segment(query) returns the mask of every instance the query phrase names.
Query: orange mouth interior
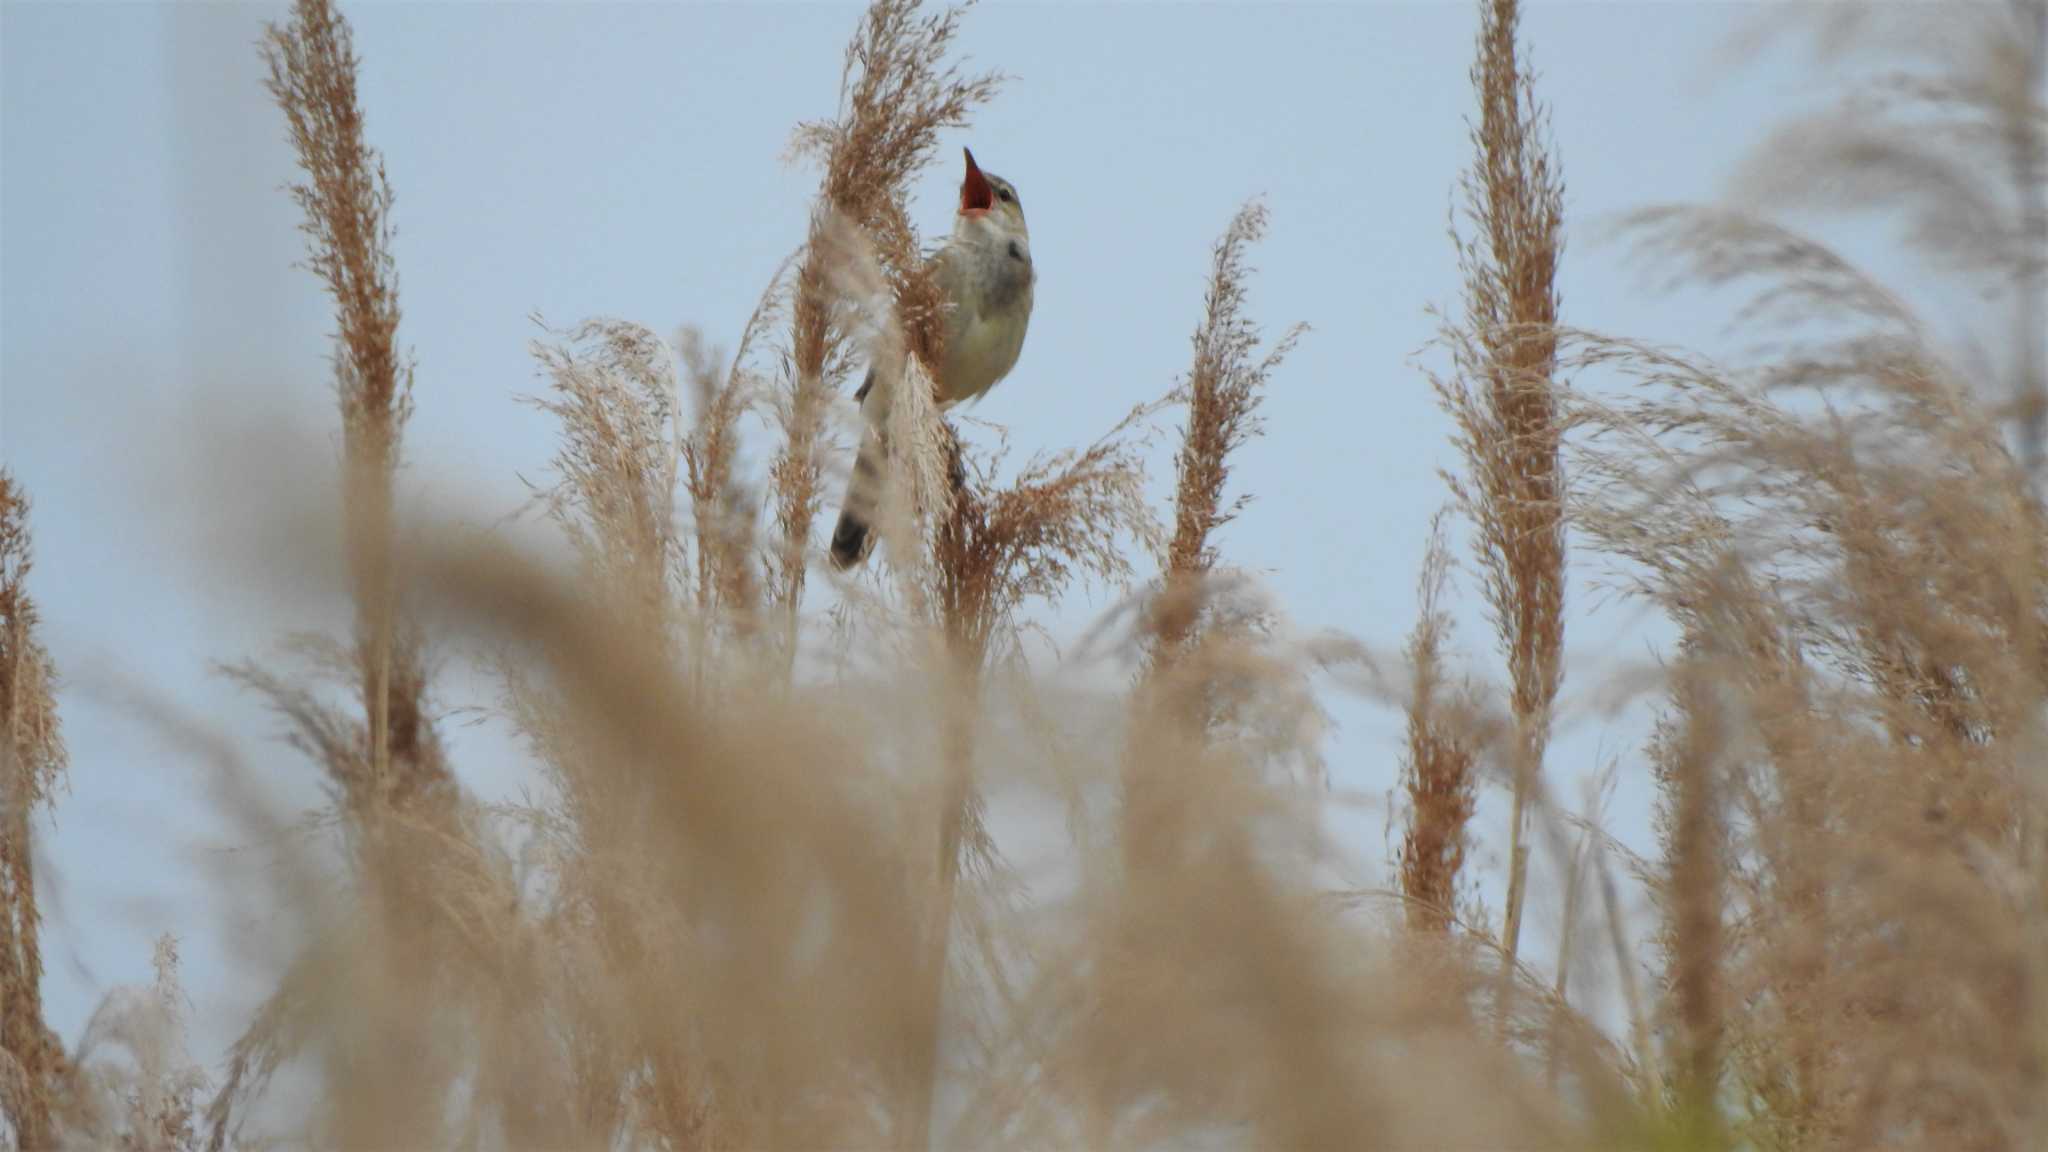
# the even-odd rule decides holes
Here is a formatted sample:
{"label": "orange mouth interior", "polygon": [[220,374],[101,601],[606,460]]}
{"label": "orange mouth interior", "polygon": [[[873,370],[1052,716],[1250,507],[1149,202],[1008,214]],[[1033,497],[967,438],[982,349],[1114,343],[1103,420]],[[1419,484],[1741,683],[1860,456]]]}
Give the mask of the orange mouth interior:
{"label": "orange mouth interior", "polygon": [[993,187],[979,169],[969,153],[967,160],[967,168],[960,192],[960,211],[963,215],[985,213],[993,208],[995,197]]}

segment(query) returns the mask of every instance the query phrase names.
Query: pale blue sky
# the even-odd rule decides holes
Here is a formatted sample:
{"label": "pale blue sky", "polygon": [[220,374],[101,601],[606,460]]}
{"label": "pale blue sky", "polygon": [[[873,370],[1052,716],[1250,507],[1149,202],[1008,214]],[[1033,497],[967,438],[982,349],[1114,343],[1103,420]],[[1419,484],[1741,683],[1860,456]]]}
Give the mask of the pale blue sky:
{"label": "pale blue sky", "polygon": [[[207,672],[210,662],[260,652],[290,621],[250,610],[247,591],[202,556],[177,462],[192,422],[221,407],[331,428],[326,301],[297,259],[296,209],[278,187],[294,175],[279,116],[262,91],[256,39],[283,5],[7,3],[0,10],[0,448],[32,497],[45,639],[73,686],[63,697],[72,783],[45,831],[50,1017],[70,1042],[107,986],[145,978],[154,934],[181,933],[210,1062],[251,989],[236,989],[195,882],[217,827],[194,786],[195,767],[141,721],[86,691],[109,674],[137,678],[236,730],[309,800],[312,771],[262,737],[274,727]],[[1473,4],[1049,4],[992,0],[966,17],[962,52],[1015,78],[921,184],[916,220],[930,234],[947,227],[958,144],[1023,190],[1041,279],[1030,339],[1016,372],[974,414],[1007,425],[1019,456],[1087,441],[1184,370],[1210,244],[1244,198],[1265,194],[1273,227],[1255,257],[1254,312],[1275,332],[1297,319],[1313,329],[1272,384],[1264,437],[1243,451],[1235,477],[1257,500],[1221,540],[1227,559],[1262,571],[1300,626],[1341,628],[1392,648],[1411,625],[1420,550],[1450,456],[1447,422],[1410,357],[1432,334],[1425,304],[1457,304],[1446,213],[1467,145]],[[857,4],[371,3],[344,4],[356,28],[369,130],[396,187],[405,340],[419,360],[409,482],[450,482],[507,511],[553,451],[551,426],[514,397],[540,388],[525,350],[533,311],[559,324],[608,313],[667,332],[689,322],[729,347],[768,274],[800,240],[814,176],[780,162],[795,122],[830,115]],[[1524,22],[1567,176],[1570,235],[1562,288],[1570,323],[1660,339],[1708,341],[1714,327],[1644,293],[1587,234],[1606,215],[1648,202],[1712,197],[1739,154],[1782,109],[1795,71],[1784,62],[1717,84],[1710,56],[1753,8],[1723,3],[1535,3]],[[1394,719],[1337,701],[1342,730],[1329,755],[1340,786],[1383,795],[1395,773]],[[1587,621],[1575,601],[1570,684],[1586,688],[1603,663],[1644,654],[1637,623],[1613,611]],[[1596,724],[1565,734],[1551,760],[1567,778],[1631,747]],[[1610,814],[1625,841],[1648,846],[1647,790],[1635,773]],[[1459,638],[1482,671],[1498,667],[1468,580]],[[1489,800],[1481,866],[1498,873],[1502,820]],[[1359,818],[1357,852],[1380,861],[1382,815]],[[1106,599],[1078,600],[1056,623],[1071,635]],[[502,771],[474,781],[494,797],[518,783]]]}

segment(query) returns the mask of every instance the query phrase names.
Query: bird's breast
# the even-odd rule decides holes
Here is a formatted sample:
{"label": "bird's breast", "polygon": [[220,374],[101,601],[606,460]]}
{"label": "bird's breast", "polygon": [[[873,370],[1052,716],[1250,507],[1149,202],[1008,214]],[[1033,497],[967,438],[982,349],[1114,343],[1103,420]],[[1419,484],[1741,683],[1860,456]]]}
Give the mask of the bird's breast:
{"label": "bird's breast", "polygon": [[1004,245],[987,254],[992,258],[975,261],[977,274],[970,277],[949,325],[942,383],[944,401],[951,404],[981,396],[1011,370],[1020,355],[1033,303],[1033,273],[1028,259],[1013,259]]}
{"label": "bird's breast", "polygon": [[980,396],[1007,374],[1019,358],[1028,320],[1028,311],[1016,310],[969,317],[950,337],[946,350],[946,368],[943,382],[946,402],[955,403]]}

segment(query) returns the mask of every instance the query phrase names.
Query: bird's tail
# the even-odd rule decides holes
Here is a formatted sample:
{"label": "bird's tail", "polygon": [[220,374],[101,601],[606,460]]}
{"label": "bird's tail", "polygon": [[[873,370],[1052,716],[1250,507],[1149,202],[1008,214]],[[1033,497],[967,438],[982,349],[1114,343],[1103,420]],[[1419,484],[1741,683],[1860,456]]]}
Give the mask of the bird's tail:
{"label": "bird's tail", "polygon": [[864,432],[830,545],[830,556],[834,567],[843,570],[858,564],[864,559],[869,549],[870,527],[879,496],[885,452],[879,430],[871,425]]}

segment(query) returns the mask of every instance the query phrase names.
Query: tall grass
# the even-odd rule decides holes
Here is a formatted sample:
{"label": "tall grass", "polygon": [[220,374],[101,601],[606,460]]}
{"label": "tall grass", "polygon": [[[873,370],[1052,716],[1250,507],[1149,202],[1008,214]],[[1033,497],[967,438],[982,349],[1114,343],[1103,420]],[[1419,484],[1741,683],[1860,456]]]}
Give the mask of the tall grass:
{"label": "tall grass", "polygon": [[1444,934],[1455,920],[1478,783],[1470,720],[1462,715],[1471,695],[1448,682],[1446,663],[1452,622],[1442,603],[1450,572],[1451,561],[1441,512],[1433,523],[1419,586],[1420,613],[1406,651],[1414,680],[1406,710],[1406,746],[1402,773],[1409,813],[1399,857],[1400,879],[1411,925],[1420,930]]}
{"label": "tall grass", "polygon": [[1472,131],[1476,160],[1462,180],[1467,216],[1479,236],[1456,241],[1465,282],[1465,321],[1445,334],[1454,359],[1454,374],[1437,380],[1437,391],[1458,428],[1454,438],[1471,475],[1451,480],[1453,492],[1478,532],[1483,588],[1508,666],[1519,742],[1515,753],[1504,940],[1510,966],[1518,954],[1528,875],[1527,817],[1540,776],[1562,671],[1565,529],[1556,372],[1557,278],[1563,240],[1563,185],[1530,69],[1520,61],[1519,0],[1482,2],[1472,81],[1482,114]]}
{"label": "tall grass", "polygon": [[[2048,537],[2037,493],[2040,298],[2043,6],[1971,7],[1919,74],[1878,73],[1888,97],[1767,141],[1743,206],[1648,208],[1626,231],[1670,281],[1753,289],[1735,320],[1763,351],[1731,364],[1559,323],[1563,193],[1514,0],[1479,5],[1463,315],[1445,322],[1437,386],[1465,466],[1453,483],[1506,669],[1498,687],[1456,644],[1451,521],[1433,524],[1414,629],[1398,661],[1341,638],[1293,642],[1223,550],[1256,480],[1239,455],[1300,328],[1267,340],[1251,306],[1251,256],[1267,212],[1248,204],[1214,243],[1187,377],[1113,426],[1009,467],[942,418],[925,391],[937,308],[906,207],[910,179],[998,88],[951,59],[962,12],[877,0],[856,23],[834,115],[798,130],[821,187],[731,351],[604,317],[544,330],[531,347],[560,446],[535,504],[569,548],[561,563],[398,503],[394,482],[414,373],[401,351],[390,189],[368,135],[347,23],[326,0],[299,0],[262,47],[300,166],[310,268],[332,295],[344,482],[337,506],[252,510],[247,530],[298,595],[353,610],[350,639],[293,638],[305,669],[228,666],[271,704],[331,792],[327,840],[272,805],[246,752],[193,719],[152,710],[167,738],[210,759],[223,814],[276,851],[214,892],[281,977],[213,1077],[185,1061],[176,941],[160,945],[155,986],[111,997],[72,1052],[41,1021],[32,819],[63,773],[50,659],[35,639],[24,498],[0,473],[0,1130],[15,1147],[940,1148],[1075,1147],[2033,1148],[2048,1140],[2041,714],[2048,692]],[[1681,635],[1660,674],[1624,686],[1662,709],[1653,738],[1622,758],[1658,788],[1658,849],[1638,858],[1559,802],[1544,764],[1562,679],[1568,559],[1653,606]],[[1900,294],[1755,205],[1825,202],[1848,187],[1858,208],[1898,209],[1923,253],[2019,312],[2002,373],[1947,348]],[[1335,889],[1327,794],[1297,769],[1321,755],[1322,689],[1357,692],[1405,714],[1398,892]],[[895,384],[881,564],[833,581],[832,623],[857,659],[813,660],[812,541],[845,377],[863,363]],[[517,805],[480,804],[435,728],[427,642],[483,654],[545,785]],[[1033,891],[988,827],[996,800],[1063,813],[1065,888]],[[1033,614],[1087,584],[1120,600],[1077,649],[1053,662],[1028,641]],[[1497,784],[1511,806],[1506,904],[1498,920],[1477,898],[1475,809]],[[1562,953],[1548,974],[1522,948],[1525,909],[1553,898],[1566,910]],[[1150,506],[1145,447],[1169,412],[1181,423],[1168,509]],[[1532,891],[1535,843],[1570,861],[1563,892]],[[778,439],[749,472],[745,416],[766,409]],[[1641,892],[1657,913],[1644,958],[1625,896]]]}
{"label": "tall grass", "polygon": [[25,584],[32,567],[27,498],[11,473],[0,469],[0,1101],[17,1147],[41,1147],[53,1142],[55,1114],[61,1106],[72,1071],[61,1042],[43,1020],[41,992],[43,969],[32,824],[36,811],[51,804],[68,765],[55,700],[55,669],[38,636],[37,611]]}

